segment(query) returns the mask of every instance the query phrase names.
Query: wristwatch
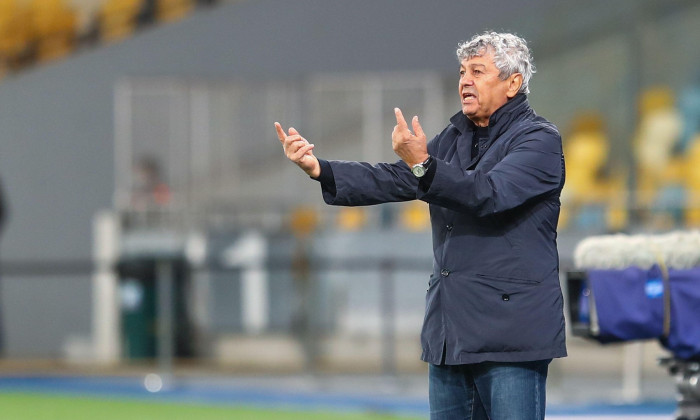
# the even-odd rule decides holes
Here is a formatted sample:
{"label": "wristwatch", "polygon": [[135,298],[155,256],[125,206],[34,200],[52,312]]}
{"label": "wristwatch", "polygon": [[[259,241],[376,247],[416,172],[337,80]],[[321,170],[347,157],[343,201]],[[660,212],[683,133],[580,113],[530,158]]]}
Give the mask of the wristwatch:
{"label": "wristwatch", "polygon": [[431,162],[433,158],[430,155],[424,162],[416,164],[412,166],[411,171],[416,178],[420,178],[422,177],[426,174],[428,166]]}

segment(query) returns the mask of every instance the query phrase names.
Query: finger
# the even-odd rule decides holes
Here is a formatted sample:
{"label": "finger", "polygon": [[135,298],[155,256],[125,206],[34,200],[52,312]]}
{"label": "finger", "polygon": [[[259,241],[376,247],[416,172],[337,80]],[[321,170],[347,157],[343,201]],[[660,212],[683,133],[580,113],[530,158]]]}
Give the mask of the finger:
{"label": "finger", "polygon": [[295,128],[291,127],[290,127],[288,131],[290,136],[295,136],[300,138],[304,143],[308,143],[308,141],[300,135],[300,134]]}
{"label": "finger", "polygon": [[311,150],[315,147],[313,144],[307,144],[297,150],[293,155],[293,160],[296,161],[300,161],[305,155],[310,154],[311,154]]}
{"label": "finger", "polygon": [[308,143],[303,140],[300,136],[290,136],[286,138],[286,139],[283,145],[289,154],[294,154],[300,148],[304,146]]}
{"label": "finger", "polygon": [[414,116],[412,120],[413,131],[417,137],[423,137],[426,135],[425,134],[419,122],[418,116]]}
{"label": "finger", "polygon": [[277,122],[274,123],[276,129],[279,140],[283,143],[287,137],[281,125]]}
{"label": "finger", "polygon": [[396,118],[397,124],[400,129],[408,129],[407,122],[406,122],[401,110],[398,107],[394,109]]}

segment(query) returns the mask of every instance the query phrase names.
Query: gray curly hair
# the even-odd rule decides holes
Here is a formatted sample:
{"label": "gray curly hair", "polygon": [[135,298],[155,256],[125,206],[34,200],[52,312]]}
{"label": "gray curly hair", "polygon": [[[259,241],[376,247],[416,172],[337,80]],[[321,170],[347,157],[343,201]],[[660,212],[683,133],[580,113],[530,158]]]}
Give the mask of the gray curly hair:
{"label": "gray curly hair", "polygon": [[487,31],[482,34],[474,36],[471,40],[459,44],[456,53],[457,57],[460,62],[473,57],[482,56],[491,51],[494,59],[494,63],[500,72],[499,76],[503,81],[513,74],[518,73],[522,74],[523,82],[519,92],[525,94],[529,93],[529,81],[531,77],[536,71],[530,52],[524,39],[513,34],[492,32]]}

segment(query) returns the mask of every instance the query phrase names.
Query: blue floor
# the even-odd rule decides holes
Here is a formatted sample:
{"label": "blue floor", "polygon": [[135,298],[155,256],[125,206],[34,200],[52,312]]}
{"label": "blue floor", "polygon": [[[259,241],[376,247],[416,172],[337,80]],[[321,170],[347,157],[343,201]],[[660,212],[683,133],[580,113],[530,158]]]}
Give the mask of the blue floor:
{"label": "blue floor", "polygon": [[[0,378],[0,392],[29,392],[87,396],[103,398],[134,399],[157,401],[213,405],[239,405],[306,410],[368,411],[425,416],[428,412],[427,399],[423,397],[392,395],[381,395],[361,392],[343,393],[329,391],[312,391],[242,385],[240,381],[229,383],[219,380],[209,381],[205,378],[193,379],[179,379],[159,392],[150,392],[145,389],[141,378],[88,377],[13,376]],[[591,404],[572,406],[557,405],[548,407],[547,414],[553,416],[629,416],[648,415],[671,416],[675,409],[675,401],[660,401],[629,405]]]}

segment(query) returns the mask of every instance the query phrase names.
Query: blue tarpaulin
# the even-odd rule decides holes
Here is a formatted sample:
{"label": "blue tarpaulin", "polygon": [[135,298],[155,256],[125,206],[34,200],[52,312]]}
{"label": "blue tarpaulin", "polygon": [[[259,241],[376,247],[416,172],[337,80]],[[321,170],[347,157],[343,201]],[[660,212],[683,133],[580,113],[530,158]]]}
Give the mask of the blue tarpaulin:
{"label": "blue tarpaulin", "polygon": [[677,357],[683,359],[700,359],[700,268],[681,270],[669,270],[670,300],[670,331],[668,337],[664,337],[664,295],[668,292],[664,287],[661,269],[657,265],[648,270],[636,267],[631,267],[621,270],[588,270],[588,284],[594,298],[599,330],[599,334],[594,338],[604,343],[658,338],[663,345]]}
{"label": "blue tarpaulin", "polygon": [[687,270],[670,270],[669,274],[671,290],[671,331],[668,339],[662,339],[662,344],[680,358],[685,359],[700,359],[700,267]]}

